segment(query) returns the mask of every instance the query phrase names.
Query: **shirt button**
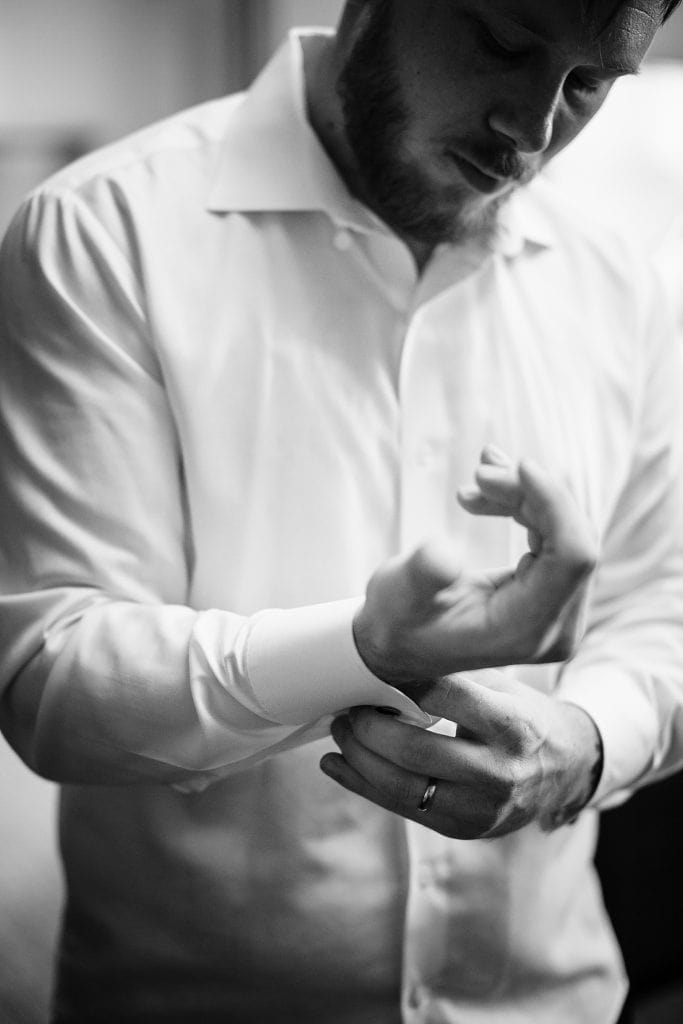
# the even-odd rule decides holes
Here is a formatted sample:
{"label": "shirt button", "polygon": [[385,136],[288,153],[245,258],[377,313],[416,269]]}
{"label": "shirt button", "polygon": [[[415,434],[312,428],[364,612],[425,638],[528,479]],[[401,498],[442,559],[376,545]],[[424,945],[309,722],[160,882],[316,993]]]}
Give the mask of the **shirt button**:
{"label": "shirt button", "polygon": [[349,232],[345,230],[339,230],[334,237],[334,245],[336,249],[342,252],[347,251],[352,247],[353,241]]}
{"label": "shirt button", "polygon": [[418,885],[423,889],[427,888],[433,884],[434,878],[432,870],[428,865],[422,865],[418,872]]}
{"label": "shirt button", "polygon": [[417,466],[425,468],[433,464],[437,456],[437,445],[433,442],[426,442],[417,449],[415,456],[415,462]]}
{"label": "shirt button", "polygon": [[408,1004],[411,1009],[417,1010],[424,1006],[427,999],[427,994],[423,986],[416,984],[410,990],[408,996]]}

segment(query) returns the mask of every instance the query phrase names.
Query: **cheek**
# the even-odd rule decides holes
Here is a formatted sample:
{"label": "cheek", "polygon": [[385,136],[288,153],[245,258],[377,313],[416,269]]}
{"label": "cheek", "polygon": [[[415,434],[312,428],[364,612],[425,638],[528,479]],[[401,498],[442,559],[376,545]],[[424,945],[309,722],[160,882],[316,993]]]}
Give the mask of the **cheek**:
{"label": "cheek", "polygon": [[544,155],[543,164],[562,150],[579,134],[592,118],[593,114],[581,116],[562,109],[556,113],[551,142]]}
{"label": "cheek", "polygon": [[410,111],[414,122],[419,119],[432,133],[436,130],[452,131],[461,126],[466,129],[474,127],[496,88],[496,80],[488,59],[465,33],[445,32],[440,36],[421,36],[402,62],[401,89],[405,104]]}
{"label": "cheek", "polygon": [[555,122],[550,150],[547,155],[547,159],[559,152],[573,140],[590,122],[600,109],[609,94],[610,87],[588,99],[583,107],[574,109],[564,101],[556,115]]}
{"label": "cheek", "polygon": [[424,73],[421,78],[415,79],[410,89],[405,94],[406,106],[410,113],[412,132],[425,140],[438,140],[442,138],[461,138],[473,135],[480,135],[487,108],[485,90],[477,88],[477,82],[443,75],[431,74],[428,79]]}

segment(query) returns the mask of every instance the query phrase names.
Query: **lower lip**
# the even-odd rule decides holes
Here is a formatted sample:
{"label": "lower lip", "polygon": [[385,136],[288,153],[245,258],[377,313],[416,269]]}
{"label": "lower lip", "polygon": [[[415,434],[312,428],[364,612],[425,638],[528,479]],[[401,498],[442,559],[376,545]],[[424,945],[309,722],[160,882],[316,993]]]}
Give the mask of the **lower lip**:
{"label": "lower lip", "polygon": [[508,179],[496,178],[481,171],[471,163],[465,159],[453,153],[449,153],[449,158],[455,165],[462,176],[472,188],[481,193],[486,194],[490,194],[502,190],[508,183]]}

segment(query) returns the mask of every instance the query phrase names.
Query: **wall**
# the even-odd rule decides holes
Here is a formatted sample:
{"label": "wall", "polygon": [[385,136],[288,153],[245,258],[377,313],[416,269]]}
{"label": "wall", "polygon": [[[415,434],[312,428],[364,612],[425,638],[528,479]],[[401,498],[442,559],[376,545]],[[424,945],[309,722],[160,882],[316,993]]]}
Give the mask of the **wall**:
{"label": "wall", "polygon": [[232,0],[99,0],[0,0],[0,230],[22,193],[75,154],[126,133],[175,110],[239,87],[246,76],[242,38],[243,5]]}
{"label": "wall", "polygon": [[342,0],[243,0],[242,4],[247,24],[248,49],[246,57],[250,73],[252,77],[263,65],[285,37],[289,29],[294,26],[333,26],[343,5]]}
{"label": "wall", "polygon": [[683,8],[678,8],[659,33],[651,50],[651,57],[683,59]]}
{"label": "wall", "polygon": [[[252,68],[260,66],[267,57],[275,48],[292,25],[330,25],[335,23],[343,5],[342,0],[243,0],[243,6],[248,9],[253,32],[255,27],[256,38],[252,43],[253,48],[250,59]],[[652,56],[683,59],[683,9],[678,9],[656,39],[652,49]]]}
{"label": "wall", "polygon": [[78,125],[98,138],[118,134],[185,104],[195,102],[240,80],[239,51],[226,60],[226,12],[238,12],[238,5],[217,0],[87,0],[0,0],[0,125]]}

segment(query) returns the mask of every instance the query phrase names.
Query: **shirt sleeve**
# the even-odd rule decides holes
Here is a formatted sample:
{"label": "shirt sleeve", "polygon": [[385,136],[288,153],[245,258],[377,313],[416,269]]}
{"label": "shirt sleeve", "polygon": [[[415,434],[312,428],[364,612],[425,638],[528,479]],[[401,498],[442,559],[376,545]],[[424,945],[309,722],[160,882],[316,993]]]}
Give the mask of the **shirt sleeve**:
{"label": "shirt sleeve", "polygon": [[679,216],[670,227],[665,239],[655,252],[653,258],[655,268],[660,278],[674,314],[679,339],[683,344],[683,216]]}
{"label": "shirt sleeve", "polygon": [[11,224],[0,255],[0,447],[0,725],[14,748],[37,772],[61,782],[121,783],[159,781],[191,787],[327,733],[332,714],[358,703],[393,706],[417,725],[432,721],[407,698],[372,675],[356,653],[351,626],[357,600],[284,611],[270,609],[248,617],[223,609],[196,610],[188,606],[190,551],[181,455],[162,373],[149,337],[140,267],[130,224],[118,233],[102,223],[121,225],[121,213],[103,218],[71,192],[56,194],[44,189],[28,199]]}
{"label": "shirt sleeve", "polygon": [[601,734],[604,751],[603,774],[591,804],[602,808],[621,801],[634,789],[683,767],[683,523],[681,446],[683,442],[681,361],[668,308],[653,280],[648,312],[641,319],[640,363],[635,372],[640,381],[633,419],[630,467],[604,535],[600,562],[593,586],[589,627],[578,654],[562,668],[558,696],[584,708],[593,718]]}

